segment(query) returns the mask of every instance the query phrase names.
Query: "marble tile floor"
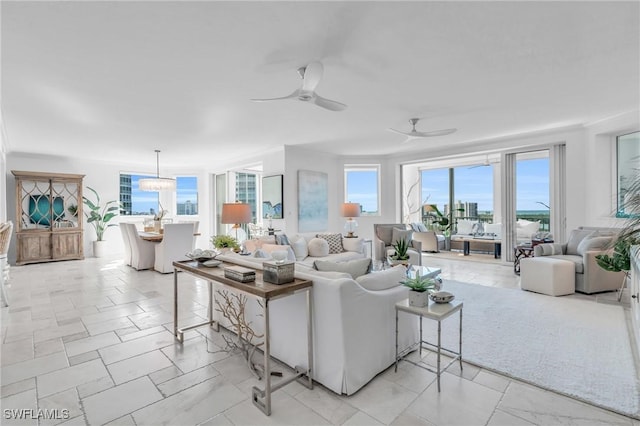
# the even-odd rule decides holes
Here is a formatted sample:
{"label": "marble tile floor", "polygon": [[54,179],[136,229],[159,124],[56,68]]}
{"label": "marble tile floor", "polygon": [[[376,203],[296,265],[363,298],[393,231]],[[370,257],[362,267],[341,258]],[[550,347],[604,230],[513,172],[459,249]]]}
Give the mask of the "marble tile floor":
{"label": "marble tile floor", "polygon": [[[11,267],[10,307],[0,309],[1,425],[103,425],[257,425],[280,424],[303,425],[327,424],[340,425],[617,425],[640,426],[640,422],[467,364],[461,372],[456,363],[442,377],[442,392],[438,394],[434,374],[407,363],[401,363],[397,373],[389,367],[353,396],[337,395],[319,385],[310,390],[294,382],[273,394],[273,414],[267,418],[251,403],[250,388],[259,384],[239,357],[216,351],[222,343],[219,334],[205,328],[186,332],[184,345],[176,344],[172,334],[172,276],[149,271],[138,272],[124,265],[117,258],[83,260]],[[424,255],[425,264],[442,267],[442,278],[493,286],[517,287],[519,280],[509,265],[496,262],[471,262],[458,259]],[[181,285],[180,321],[195,322],[206,316],[206,283],[193,279],[194,285]],[[421,360],[416,352],[411,355],[416,360],[432,366],[435,361],[435,355],[425,351]],[[34,418],[45,413],[52,418]],[[24,419],[16,419],[21,408]],[[185,273],[180,282],[191,279]]]}

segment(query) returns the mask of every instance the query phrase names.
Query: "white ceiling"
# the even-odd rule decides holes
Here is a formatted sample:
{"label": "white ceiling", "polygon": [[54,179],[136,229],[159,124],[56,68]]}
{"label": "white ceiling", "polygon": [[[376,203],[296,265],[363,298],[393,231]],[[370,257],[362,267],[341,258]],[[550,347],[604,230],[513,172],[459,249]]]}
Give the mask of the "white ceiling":
{"label": "white ceiling", "polygon": [[[1,2],[2,107],[8,151],[75,155],[85,158],[155,165],[154,149],[160,149],[162,167],[218,167],[226,162],[287,144],[348,155],[395,154],[436,149],[508,135],[592,122],[640,108],[640,2],[149,2]],[[248,99],[286,96],[301,84],[296,69],[316,59],[324,64],[324,77],[316,90],[320,95],[349,105],[344,112],[332,112],[298,101],[255,103]],[[460,129],[455,134],[403,143],[403,137],[385,130],[390,127],[409,129],[408,118],[422,117],[417,130],[427,131],[453,127]]]}

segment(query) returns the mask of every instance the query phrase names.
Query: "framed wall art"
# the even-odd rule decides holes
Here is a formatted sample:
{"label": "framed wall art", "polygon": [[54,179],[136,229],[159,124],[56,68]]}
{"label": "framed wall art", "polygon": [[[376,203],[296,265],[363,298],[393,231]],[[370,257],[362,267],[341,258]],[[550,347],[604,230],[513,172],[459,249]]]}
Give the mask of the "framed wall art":
{"label": "framed wall art", "polygon": [[326,231],[328,228],[328,173],[300,170],[298,172],[298,232],[305,232]]}
{"label": "framed wall art", "polygon": [[262,178],[262,192],[263,218],[268,219],[283,219],[283,175],[266,176]]}

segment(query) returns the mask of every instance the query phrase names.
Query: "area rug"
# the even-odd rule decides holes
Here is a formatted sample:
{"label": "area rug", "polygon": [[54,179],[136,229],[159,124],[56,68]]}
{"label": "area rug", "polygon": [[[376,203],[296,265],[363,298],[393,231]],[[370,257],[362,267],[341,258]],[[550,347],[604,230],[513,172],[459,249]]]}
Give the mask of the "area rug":
{"label": "area rug", "polygon": [[[442,289],[453,293],[457,300],[463,301],[463,360],[485,368],[640,420],[640,382],[635,366],[623,308],[617,305],[600,304],[592,300],[574,296],[553,297],[519,290],[489,287],[446,280]],[[442,321],[444,347],[458,348],[458,315]],[[435,341],[435,327],[430,327],[425,321],[425,340]]]}

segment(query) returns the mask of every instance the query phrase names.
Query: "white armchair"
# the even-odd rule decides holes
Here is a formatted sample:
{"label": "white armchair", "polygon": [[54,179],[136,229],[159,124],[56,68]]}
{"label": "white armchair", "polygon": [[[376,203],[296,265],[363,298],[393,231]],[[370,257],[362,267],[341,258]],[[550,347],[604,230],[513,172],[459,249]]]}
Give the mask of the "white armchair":
{"label": "white armchair", "polygon": [[154,269],[161,273],[169,273],[174,271],[172,262],[186,259],[185,254],[192,250],[194,234],[194,223],[177,223],[175,224],[169,224],[165,225],[164,230],[163,240],[155,245],[155,256]]}
{"label": "white armchair", "polygon": [[155,256],[155,243],[144,240],[139,236],[137,228],[135,224],[128,224],[124,223],[120,226],[124,225],[128,235],[131,247],[131,266],[137,270],[144,270],[153,268]]}
{"label": "white armchair", "polygon": [[616,237],[617,230],[602,228],[591,228],[581,227],[571,231],[566,244],[551,243],[538,244],[534,248],[534,257],[544,256],[573,262],[575,266],[575,290],[587,294],[599,292],[618,290],[624,277],[624,272],[609,272],[597,265],[596,256],[600,254],[610,253],[612,244]]}
{"label": "white armchair", "polygon": [[[374,232],[375,238],[374,242],[375,246],[375,252],[378,259],[385,260],[388,254],[392,254],[394,252],[393,245],[400,235],[404,232],[414,232],[407,229],[406,225],[402,224],[374,224]],[[422,259],[421,254],[422,250],[422,246],[421,242],[412,238],[411,241],[411,248],[406,252],[409,256],[409,262],[414,265],[422,265]]]}

